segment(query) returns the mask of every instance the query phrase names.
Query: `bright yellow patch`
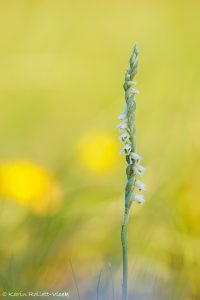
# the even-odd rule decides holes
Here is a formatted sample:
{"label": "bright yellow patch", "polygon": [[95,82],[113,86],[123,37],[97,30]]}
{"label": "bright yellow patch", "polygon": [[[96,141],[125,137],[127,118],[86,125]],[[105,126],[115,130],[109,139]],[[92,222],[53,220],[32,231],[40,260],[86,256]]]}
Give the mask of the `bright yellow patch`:
{"label": "bright yellow patch", "polygon": [[117,142],[115,138],[111,135],[105,132],[92,132],[85,135],[80,139],[79,146],[79,156],[81,161],[86,168],[90,171],[97,174],[106,173],[111,171],[115,168],[117,161],[119,151]]}
{"label": "bright yellow patch", "polygon": [[48,212],[53,211],[57,208],[59,202],[58,200],[59,188],[58,184],[54,178],[47,171],[41,167],[37,165],[27,161],[18,161],[14,162],[6,162],[0,164],[0,198],[10,199],[23,205],[28,207],[33,211],[39,213],[44,213]]}

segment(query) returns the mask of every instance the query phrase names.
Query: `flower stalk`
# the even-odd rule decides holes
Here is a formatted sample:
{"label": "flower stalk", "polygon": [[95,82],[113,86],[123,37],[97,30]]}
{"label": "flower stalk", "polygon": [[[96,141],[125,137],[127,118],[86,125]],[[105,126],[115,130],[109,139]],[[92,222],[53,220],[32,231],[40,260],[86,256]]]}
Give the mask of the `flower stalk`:
{"label": "flower stalk", "polygon": [[144,201],[144,196],[140,193],[145,190],[146,185],[136,178],[143,176],[145,169],[144,167],[140,165],[142,158],[136,151],[136,129],[135,122],[136,100],[136,95],[140,92],[134,87],[136,83],[133,79],[137,73],[138,59],[139,50],[137,45],[134,45],[131,56],[129,62],[129,67],[126,71],[125,75],[124,88],[125,99],[126,105],[123,113],[119,115],[119,119],[123,121],[118,127],[120,132],[123,132],[119,139],[123,145],[123,149],[119,152],[124,155],[125,155],[127,164],[126,173],[127,177],[127,181],[125,189],[124,209],[121,234],[122,250],[123,280],[122,283],[122,300],[127,300],[128,294],[128,247],[127,230],[129,219],[130,211],[133,201],[137,202],[141,205]]}

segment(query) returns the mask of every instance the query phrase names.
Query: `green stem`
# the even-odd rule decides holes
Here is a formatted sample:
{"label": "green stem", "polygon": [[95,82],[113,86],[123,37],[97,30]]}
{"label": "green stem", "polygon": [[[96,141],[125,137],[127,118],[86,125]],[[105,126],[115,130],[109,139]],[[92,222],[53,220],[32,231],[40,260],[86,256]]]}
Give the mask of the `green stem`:
{"label": "green stem", "polygon": [[129,209],[127,208],[125,208],[123,221],[122,226],[121,236],[122,246],[122,256],[123,272],[122,291],[122,300],[127,300],[128,288],[128,244],[127,233],[127,229],[129,217]]}

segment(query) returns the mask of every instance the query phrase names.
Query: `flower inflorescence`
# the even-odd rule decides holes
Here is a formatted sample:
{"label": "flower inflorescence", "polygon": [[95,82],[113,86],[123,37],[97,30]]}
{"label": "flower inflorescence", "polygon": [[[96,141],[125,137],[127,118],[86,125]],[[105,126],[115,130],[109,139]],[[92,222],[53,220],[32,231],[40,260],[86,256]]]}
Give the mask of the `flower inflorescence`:
{"label": "flower inflorescence", "polygon": [[123,122],[117,126],[119,130],[122,133],[119,138],[119,139],[123,145],[123,147],[120,153],[125,155],[128,166],[126,172],[128,181],[126,186],[125,197],[125,207],[130,208],[133,200],[141,204],[144,202],[144,196],[140,193],[146,189],[146,185],[136,178],[144,175],[145,169],[141,164],[142,158],[136,151],[136,130],[135,121],[136,99],[136,94],[139,94],[139,91],[134,87],[137,83],[133,79],[137,73],[138,59],[139,50],[137,45],[135,45],[132,52],[129,62],[129,67],[126,71],[125,75],[124,88],[126,105],[123,112],[119,115],[119,119]]}

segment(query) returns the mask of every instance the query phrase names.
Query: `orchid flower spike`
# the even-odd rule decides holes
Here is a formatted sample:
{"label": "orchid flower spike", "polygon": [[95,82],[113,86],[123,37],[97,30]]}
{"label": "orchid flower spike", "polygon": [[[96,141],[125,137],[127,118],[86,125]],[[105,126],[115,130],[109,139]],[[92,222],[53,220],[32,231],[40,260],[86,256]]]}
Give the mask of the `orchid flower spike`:
{"label": "orchid flower spike", "polygon": [[127,300],[128,298],[128,254],[127,256],[128,250],[127,227],[129,221],[130,209],[133,202],[134,201],[140,204],[144,204],[144,196],[139,192],[145,191],[146,185],[137,178],[143,176],[145,168],[139,164],[142,160],[142,158],[138,153],[136,149],[136,129],[135,120],[136,102],[136,98],[137,94],[139,94],[138,90],[133,87],[136,83],[133,80],[137,72],[139,50],[137,45],[135,45],[132,52],[129,62],[129,67],[125,73],[124,89],[125,99],[126,104],[124,112],[120,114],[119,119],[124,122],[118,126],[120,132],[124,132],[120,135],[119,139],[122,143],[123,147],[120,153],[126,156],[127,167],[126,169],[127,181],[125,190],[124,211],[123,215],[121,236],[122,248],[123,279],[122,284],[122,300]]}
{"label": "orchid flower spike", "polygon": [[118,130],[124,134],[120,135],[119,139],[123,145],[123,147],[120,152],[122,154],[126,156],[126,160],[128,164],[127,169],[127,179],[128,181],[126,186],[125,201],[125,206],[129,209],[133,201],[140,203],[144,203],[144,196],[139,194],[135,194],[135,188],[139,191],[144,191],[147,186],[136,178],[144,176],[145,168],[140,165],[143,158],[137,153],[136,148],[136,130],[135,121],[136,99],[136,95],[140,93],[135,87],[136,83],[133,79],[137,73],[138,59],[139,50],[136,44],[133,49],[129,63],[130,63],[129,67],[126,71],[125,76],[124,88],[125,98],[126,105],[124,111],[119,115],[119,119],[124,122],[118,125]]}

